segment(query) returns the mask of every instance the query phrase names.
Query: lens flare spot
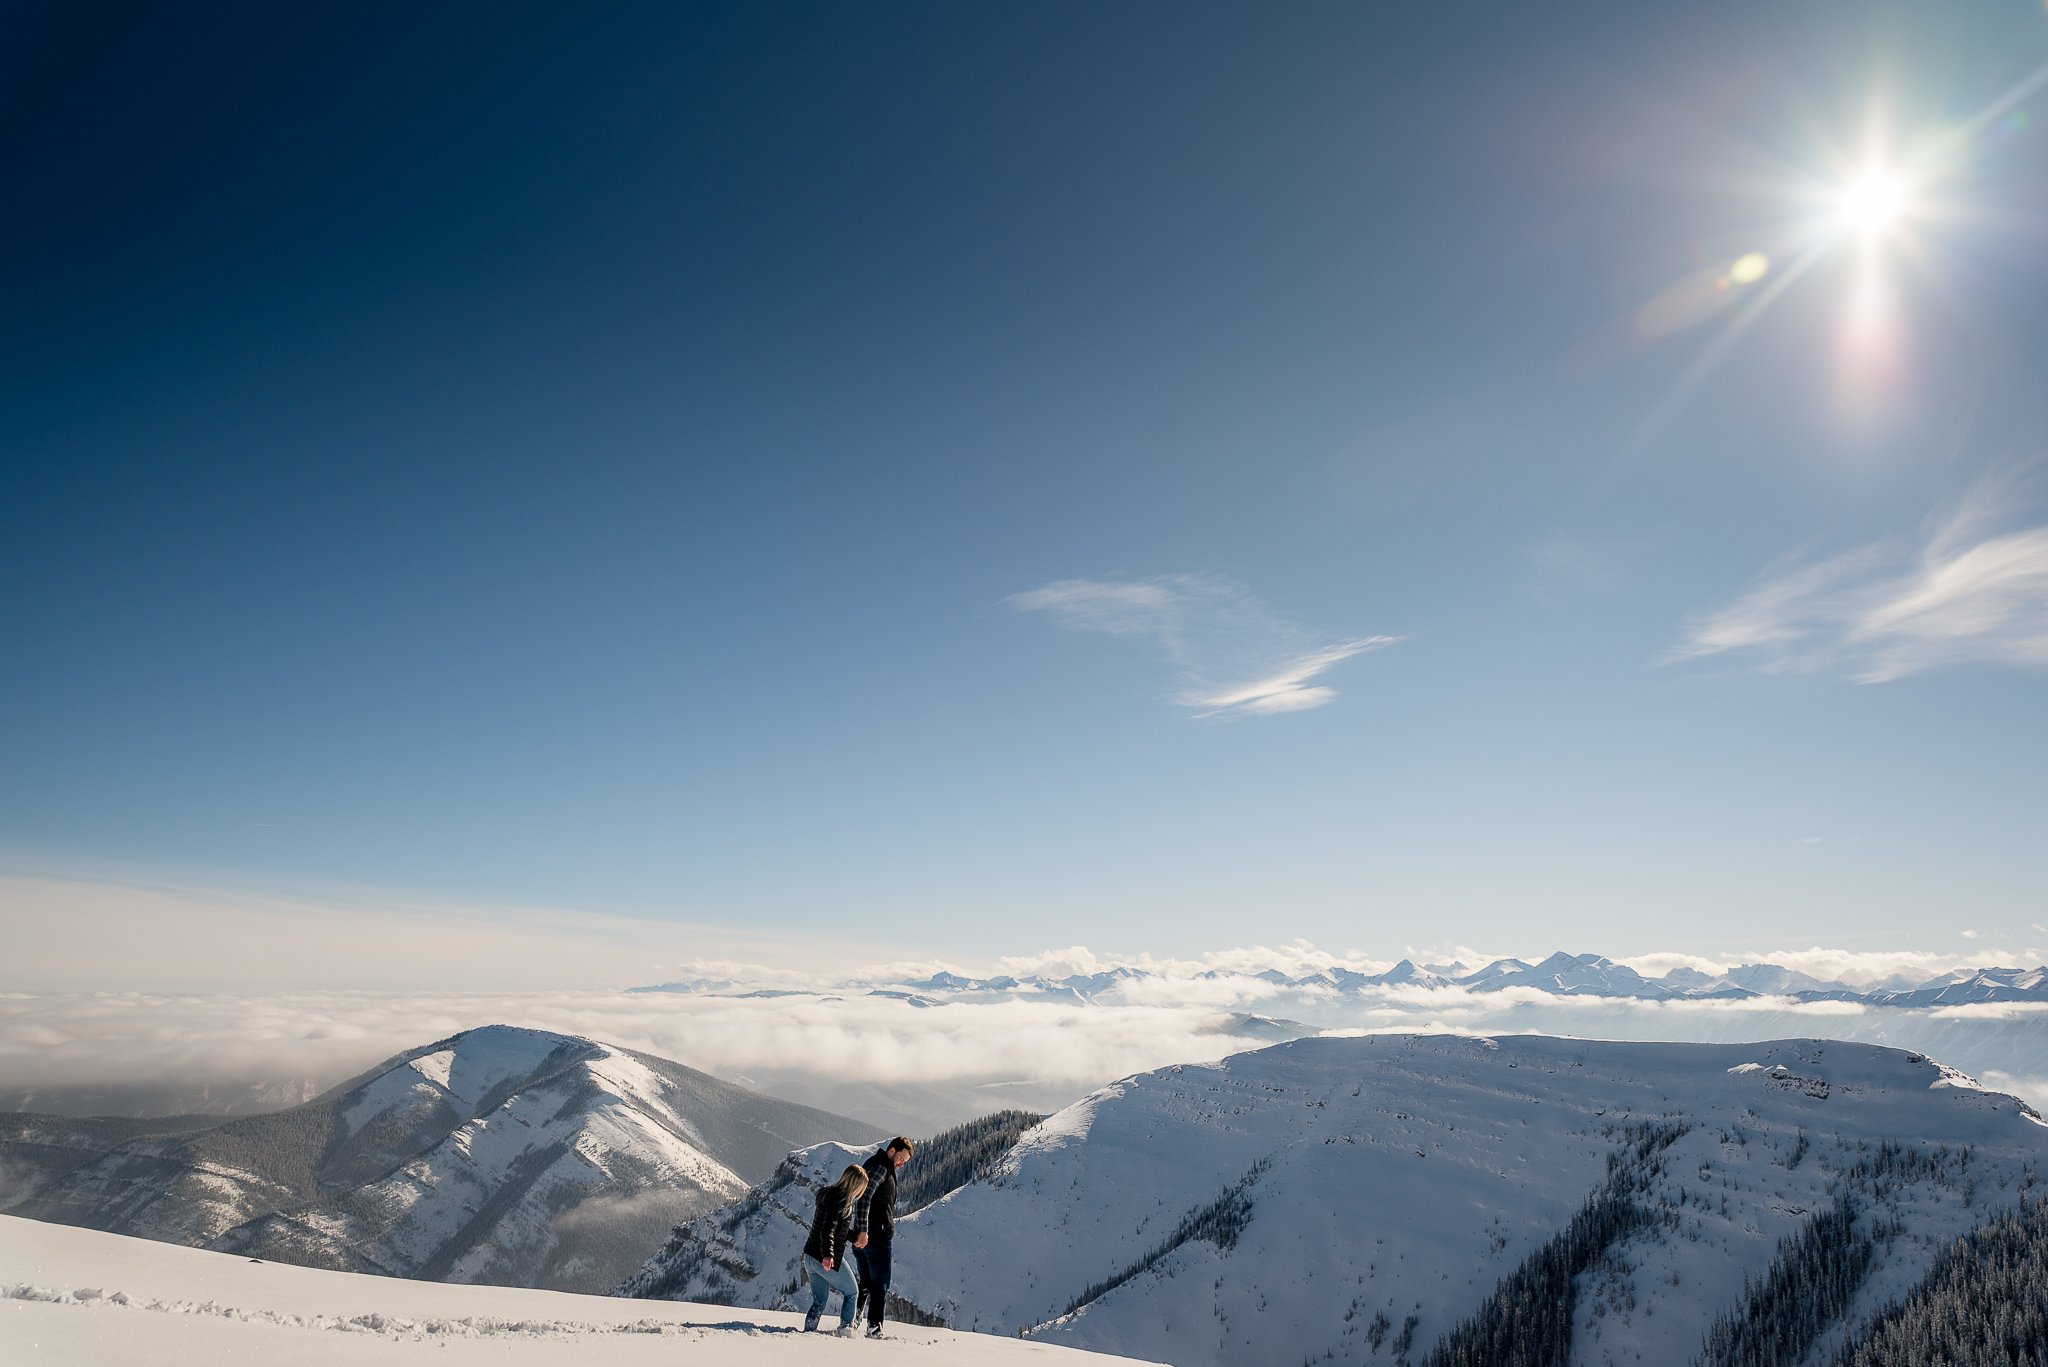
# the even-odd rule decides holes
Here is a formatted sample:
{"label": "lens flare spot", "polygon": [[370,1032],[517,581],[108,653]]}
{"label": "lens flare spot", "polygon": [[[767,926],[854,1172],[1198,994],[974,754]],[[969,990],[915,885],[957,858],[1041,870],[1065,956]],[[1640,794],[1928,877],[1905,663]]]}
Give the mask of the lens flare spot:
{"label": "lens flare spot", "polygon": [[1848,226],[1866,235],[1876,235],[1886,230],[1898,219],[1905,206],[1906,188],[1896,175],[1881,169],[1872,169],[1862,174],[1844,188],[1840,202],[1841,217]]}
{"label": "lens flare spot", "polygon": [[1996,120],[1979,135],[1981,141],[1987,144],[1995,144],[2024,131],[2029,123],[2028,111],[2023,108],[2015,108]]}
{"label": "lens flare spot", "polygon": [[1634,319],[1634,330],[1642,339],[1664,338],[1700,323],[1732,305],[1743,292],[1741,288],[1755,282],[1765,274],[1770,264],[1764,254],[1752,252],[1730,261],[1702,269],[1668,287],[1640,309]]}

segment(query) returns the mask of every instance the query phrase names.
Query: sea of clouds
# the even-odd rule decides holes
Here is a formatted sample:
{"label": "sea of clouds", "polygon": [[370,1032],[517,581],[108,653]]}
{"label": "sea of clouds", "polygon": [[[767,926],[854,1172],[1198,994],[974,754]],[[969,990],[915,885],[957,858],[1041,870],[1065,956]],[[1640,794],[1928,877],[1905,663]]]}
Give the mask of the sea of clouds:
{"label": "sea of clouds", "polygon": [[[360,894],[49,869],[0,875],[0,1108],[66,1114],[242,1114],[303,1102],[398,1054],[480,1025],[503,1023],[552,1030],[642,1050],[781,1097],[921,1134],[1008,1105],[1051,1111],[1122,1075],[1263,1045],[1292,1031],[1245,1019],[1269,1017],[1326,1032],[1509,1032],[1720,1042],[1806,1036],[1866,1040],[1920,1050],[2048,1108],[2048,1011],[2033,1003],[1907,1011],[1831,1001],[1654,1002],[1398,987],[1351,995],[1273,982],[1335,967],[1379,975],[1397,961],[1300,942],[1230,948],[1190,957],[1098,952],[1078,946],[983,962],[936,958],[871,963],[872,946],[815,934],[698,926],[532,908],[454,907]],[[1682,965],[1717,975],[1743,963],[1768,962],[1860,988],[1924,980],[1957,967],[2038,964],[2044,952],[1973,941],[1966,956],[1914,950],[1646,954],[1617,960],[1650,977]],[[1087,1005],[1043,995],[925,1004],[902,999],[903,984],[935,974],[1061,978],[1119,968],[1139,973]],[[1442,944],[1403,952],[1417,963],[1481,965],[1509,953],[1534,963],[1560,945],[1487,949]],[[675,980],[703,985],[689,993],[626,990]]]}
{"label": "sea of clouds", "polygon": [[[16,993],[0,995],[0,1108],[75,1114],[248,1113],[306,1100],[397,1054],[479,1025],[505,1023],[578,1035],[659,1055],[779,1096],[923,1134],[1000,1106],[1053,1110],[1122,1075],[1269,1044],[1276,1020],[1333,1032],[1532,1032],[1589,1037],[1725,1042],[1793,1037],[1863,1040],[1922,1051],[2048,1108],[2048,1004],[2022,1003],[1913,1010],[1770,997],[1736,1002],[1663,1002],[1401,987],[1350,995],[1287,988],[1253,974],[1271,967],[1293,975],[1337,962],[1361,971],[1389,966],[1296,944],[1277,950],[1251,947],[1188,960],[1114,959],[1077,948],[1003,962],[1010,975],[1103,972],[1120,962],[1147,972],[1093,1005],[1031,997],[928,1004],[885,993],[947,965],[929,962],[874,965],[835,979],[738,961],[675,961],[663,977],[705,984],[705,990],[658,992],[588,989],[447,992],[327,990],[257,993]],[[1951,962],[1817,950],[1772,961],[1853,982],[1951,968]]]}
{"label": "sea of clouds", "polygon": [[896,998],[834,993],[762,997],[571,990],[441,994],[362,992],[164,995],[131,993],[0,995],[0,1108],[70,1113],[243,1113],[309,1098],[398,1053],[476,1026],[501,1023],[562,1032],[649,1052],[776,1095],[924,1132],[1006,1105],[1054,1109],[1117,1077],[1179,1061],[1214,1058],[1250,1042],[1218,1034],[1232,1019],[1204,1006],[1079,1006],[1027,1001],[921,1007]]}

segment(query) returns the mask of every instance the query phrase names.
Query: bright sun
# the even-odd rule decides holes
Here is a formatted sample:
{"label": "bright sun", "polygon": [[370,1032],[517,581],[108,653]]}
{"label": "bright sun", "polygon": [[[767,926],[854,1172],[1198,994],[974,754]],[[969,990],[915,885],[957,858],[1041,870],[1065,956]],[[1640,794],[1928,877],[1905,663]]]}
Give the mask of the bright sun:
{"label": "bright sun", "polygon": [[1840,200],[1840,211],[1845,224],[1866,235],[1876,235],[1890,227],[1899,217],[1905,205],[1905,187],[1896,175],[1881,169],[1872,169],[1864,173],[1845,187]]}

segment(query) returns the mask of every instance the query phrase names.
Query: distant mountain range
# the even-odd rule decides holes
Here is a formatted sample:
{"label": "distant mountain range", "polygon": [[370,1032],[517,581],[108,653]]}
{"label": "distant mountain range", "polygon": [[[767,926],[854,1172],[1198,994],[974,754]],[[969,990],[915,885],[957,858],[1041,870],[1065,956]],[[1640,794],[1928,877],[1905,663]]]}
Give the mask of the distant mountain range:
{"label": "distant mountain range", "polygon": [[491,1025],[414,1049],[304,1105],[223,1123],[218,1116],[131,1120],[0,1114],[0,1212],[303,1265],[447,1281],[599,1292],[617,1283],[679,1222],[723,1206],[772,1173],[788,1151],[830,1139],[869,1144],[887,1136],[873,1125],[752,1092],[664,1059],[582,1038]]}
{"label": "distant mountain range", "polygon": [[[1214,970],[1195,976],[1198,982],[1249,976],[1287,992],[1344,997],[1407,987],[1489,994],[1519,989],[1555,996],[1682,1001],[1728,1001],[1766,997],[1806,1001],[1837,1000],[1892,1007],[1936,1007],[1989,1002],[2048,1002],[2048,966],[1959,969],[1924,981],[1894,979],[1861,990],[1771,964],[1745,964],[1717,978],[1683,966],[1655,979],[1599,955],[1558,952],[1536,965],[1507,957],[1473,970],[1462,963],[1419,965],[1405,959],[1384,974],[1368,975],[1336,967],[1292,977],[1275,969],[1242,976]],[[1143,968],[1118,966],[1105,971],[1057,978],[1048,976],[971,978],[947,972],[895,983],[849,986],[839,994],[897,998],[922,1007],[949,1002],[1024,998],[1084,1005],[1125,1003],[1133,986],[1165,977]],[[801,994],[786,990],[739,991],[742,985],[728,980],[697,979],[629,989],[636,992],[680,992],[756,996]]]}

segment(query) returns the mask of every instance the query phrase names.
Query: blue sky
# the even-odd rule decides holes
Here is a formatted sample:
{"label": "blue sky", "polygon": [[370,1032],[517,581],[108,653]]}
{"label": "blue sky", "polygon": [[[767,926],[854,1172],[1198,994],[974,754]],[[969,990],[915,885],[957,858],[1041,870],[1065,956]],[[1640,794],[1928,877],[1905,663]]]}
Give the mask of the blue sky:
{"label": "blue sky", "polygon": [[[1801,945],[2011,947],[2042,943],[2048,452],[2048,93],[1936,154],[1926,150],[2048,62],[2048,12],[2017,1],[1974,5],[622,6],[596,17],[542,8],[15,7],[3,21],[7,284],[0,341],[0,847],[20,875],[392,891],[416,905],[517,906],[986,957],[1073,943],[1171,954],[1296,937],[1377,954],[1424,942],[1629,953]],[[1872,245],[1844,232],[1785,284],[1875,139],[1921,172],[1899,224]],[[1889,288],[1866,335],[1847,332],[1870,260]],[[1771,271],[1712,291],[1751,252]]]}

